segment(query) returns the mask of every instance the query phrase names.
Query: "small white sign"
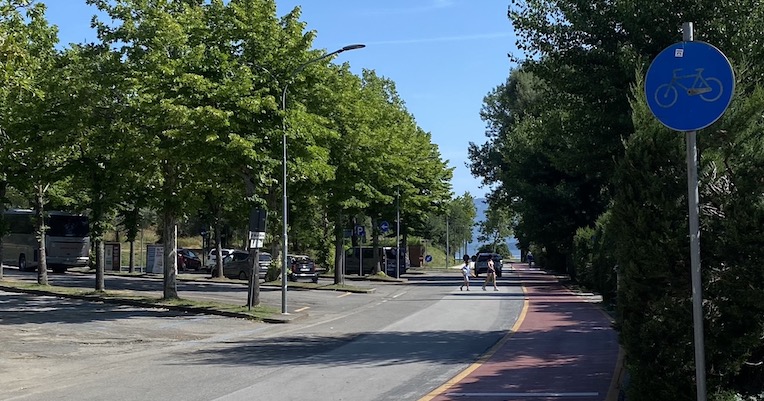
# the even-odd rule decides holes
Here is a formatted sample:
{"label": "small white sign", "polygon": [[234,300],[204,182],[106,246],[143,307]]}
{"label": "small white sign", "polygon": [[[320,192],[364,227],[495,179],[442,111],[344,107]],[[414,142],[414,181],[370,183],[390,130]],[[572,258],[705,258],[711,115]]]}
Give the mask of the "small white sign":
{"label": "small white sign", "polygon": [[683,57],[684,49],[680,48],[676,48],[678,49],[675,49],[675,57],[677,58],[681,58]]}
{"label": "small white sign", "polygon": [[265,232],[256,232],[250,231],[249,234],[249,247],[250,249],[257,248],[262,248],[264,245],[265,236]]}

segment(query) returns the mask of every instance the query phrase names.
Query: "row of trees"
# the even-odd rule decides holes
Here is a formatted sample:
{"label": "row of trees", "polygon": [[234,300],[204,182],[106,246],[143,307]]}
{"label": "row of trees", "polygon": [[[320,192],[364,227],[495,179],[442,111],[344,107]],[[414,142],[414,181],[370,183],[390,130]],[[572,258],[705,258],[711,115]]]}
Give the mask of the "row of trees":
{"label": "row of trees", "polygon": [[649,63],[661,50],[680,39],[682,22],[695,22],[696,38],[716,45],[730,58],[736,71],[736,92],[730,109],[717,123],[699,133],[701,224],[701,257],[707,381],[711,399],[764,399],[764,249],[761,245],[764,238],[764,96],[764,45],[759,32],[764,23],[764,8],[756,1],[723,2],[674,0],[646,3],[623,0],[513,0],[508,11],[522,54],[510,56],[519,64],[506,81],[486,96],[482,114],[488,126],[486,144],[470,146],[471,171],[495,188],[490,197],[491,207],[506,208],[515,220],[513,227],[521,247],[530,247],[546,267],[563,271],[617,303],[617,324],[631,376],[629,400],[692,400],[695,395],[689,242],[687,212],[687,173],[684,136],[662,126],[649,112],[643,92],[643,77]]}
{"label": "row of trees", "polygon": [[[287,182],[291,246],[314,250],[325,263],[342,244],[344,231],[355,217],[394,220],[397,199],[402,221],[411,233],[424,232],[427,221],[451,204],[450,180],[452,172],[428,133],[419,128],[398,95],[393,82],[367,69],[359,76],[350,72],[348,64],[338,65],[326,61],[309,63],[327,53],[311,47],[316,32],[307,30],[298,9],[277,18],[275,0],[88,0],[104,17],[92,17],[98,42],[74,44],[57,51],[56,28],[46,23],[44,2],[31,0],[0,0],[0,43],[3,60],[0,106],[0,202],[4,208],[12,204],[5,194],[14,193],[31,202],[41,215],[48,206],[89,213],[92,236],[99,244],[114,214],[122,214],[130,241],[135,239],[141,209],[157,210],[165,241],[172,237],[175,223],[196,215],[220,233],[223,223],[246,226],[250,208],[260,206],[270,211],[268,229],[275,259],[280,251],[282,136],[286,134],[288,147]],[[164,278],[164,298],[176,298],[175,269],[167,267]],[[176,266],[170,245],[165,248],[165,266]],[[103,290],[103,266],[99,263],[95,290]],[[41,266],[38,281],[47,283],[46,268]],[[281,108],[282,94],[288,85],[287,107]]]}

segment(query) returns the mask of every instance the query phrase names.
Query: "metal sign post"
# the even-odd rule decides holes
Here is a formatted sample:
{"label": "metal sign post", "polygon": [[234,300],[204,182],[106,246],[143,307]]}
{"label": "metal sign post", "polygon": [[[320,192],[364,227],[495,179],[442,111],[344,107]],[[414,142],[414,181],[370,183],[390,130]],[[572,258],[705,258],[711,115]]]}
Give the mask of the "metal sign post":
{"label": "metal sign post", "polygon": [[667,47],[653,60],[645,79],[645,94],[649,108],[658,120],[670,129],[686,133],[688,204],[694,336],[697,400],[706,401],[706,386],[700,254],[699,201],[698,178],[698,155],[696,143],[697,130],[707,127],[719,119],[728,107],[734,92],[734,74],[728,59],[719,49],[706,43],[694,41],[693,23],[683,23],[683,41]]}

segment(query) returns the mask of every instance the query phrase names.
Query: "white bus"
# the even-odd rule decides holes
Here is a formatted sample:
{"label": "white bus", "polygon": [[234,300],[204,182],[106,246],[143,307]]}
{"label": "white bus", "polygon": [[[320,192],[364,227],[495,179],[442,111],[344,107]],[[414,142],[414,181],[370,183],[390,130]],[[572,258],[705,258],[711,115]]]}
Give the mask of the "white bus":
{"label": "white bus", "polygon": [[[55,211],[47,212],[46,223],[46,257],[47,267],[55,272],[62,272],[71,267],[84,267],[88,265],[89,261],[90,242],[88,220],[85,216]],[[35,229],[34,211],[26,209],[10,209],[3,214],[9,230],[3,238],[3,263],[7,265],[18,266],[20,271],[35,270],[39,263],[39,252]]]}

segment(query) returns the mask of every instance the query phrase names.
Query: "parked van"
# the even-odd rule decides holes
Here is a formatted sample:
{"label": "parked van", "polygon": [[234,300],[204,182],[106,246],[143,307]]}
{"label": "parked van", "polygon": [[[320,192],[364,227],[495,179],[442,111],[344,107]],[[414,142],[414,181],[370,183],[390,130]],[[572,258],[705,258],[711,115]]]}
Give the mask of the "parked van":
{"label": "parked van", "polygon": [[371,274],[378,260],[382,260],[382,268],[388,276],[396,277],[396,269],[400,269],[398,274],[405,274],[407,270],[410,266],[410,262],[406,256],[405,250],[399,254],[399,262],[396,263],[397,248],[391,247],[379,247],[378,250],[379,257],[375,257],[373,251],[374,247],[352,247],[345,252],[345,274],[367,275]]}

